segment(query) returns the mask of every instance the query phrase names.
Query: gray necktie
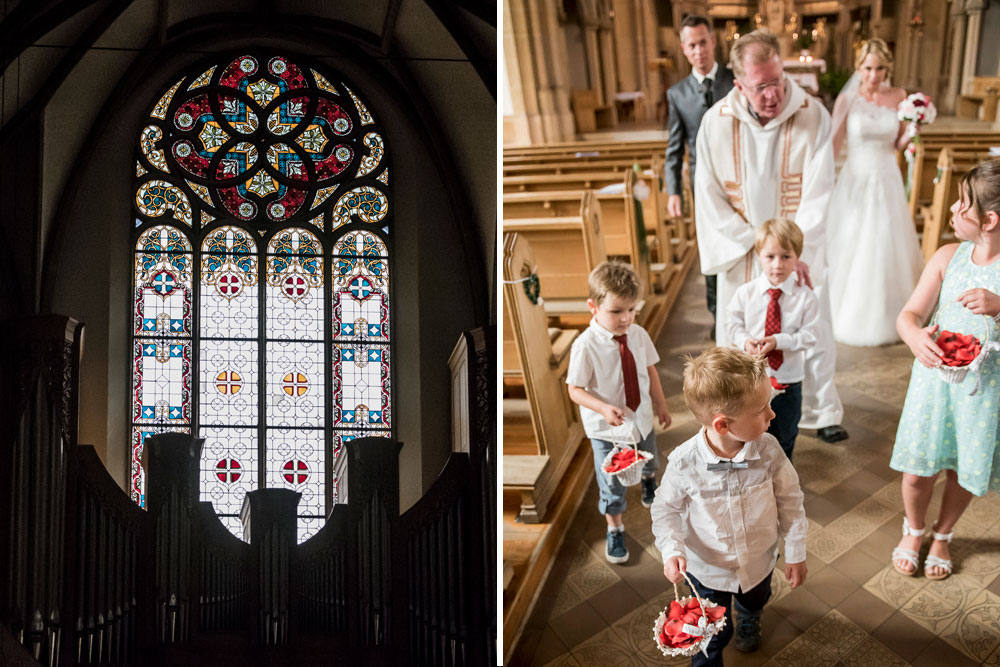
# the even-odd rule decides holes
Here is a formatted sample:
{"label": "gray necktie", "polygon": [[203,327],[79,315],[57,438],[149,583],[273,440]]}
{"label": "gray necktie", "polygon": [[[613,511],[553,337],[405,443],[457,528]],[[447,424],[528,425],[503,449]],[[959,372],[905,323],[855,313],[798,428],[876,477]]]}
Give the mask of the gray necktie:
{"label": "gray necktie", "polygon": [[713,80],[707,77],[702,80],[701,89],[705,105],[706,108],[710,108],[714,102],[713,85]]}
{"label": "gray necktie", "polygon": [[726,461],[721,461],[714,463],[707,463],[707,471],[726,471],[736,469],[748,469],[748,462],[744,461],[740,462]]}

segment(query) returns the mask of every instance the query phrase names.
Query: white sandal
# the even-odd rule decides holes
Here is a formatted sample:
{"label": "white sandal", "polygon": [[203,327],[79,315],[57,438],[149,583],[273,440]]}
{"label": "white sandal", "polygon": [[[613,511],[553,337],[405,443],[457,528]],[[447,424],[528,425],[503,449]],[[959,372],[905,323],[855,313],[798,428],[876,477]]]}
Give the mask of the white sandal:
{"label": "white sandal", "polygon": [[[945,559],[932,555],[928,555],[924,564],[924,574],[927,579],[936,580],[940,580],[946,578],[951,575],[953,568],[953,562],[949,559]],[[932,529],[933,540],[946,542],[950,544],[954,532],[946,534],[938,533]],[[930,567],[936,567],[944,571],[942,574],[935,576],[928,574],[927,569]]]}
{"label": "white sandal", "polygon": [[[892,565],[898,572],[906,576],[912,576],[916,573],[918,566],[919,552],[914,550],[897,547],[892,550]],[[926,527],[919,530],[911,528],[905,515],[903,521],[902,532],[903,536],[922,537],[926,531]],[[913,570],[904,570],[897,564],[896,560],[901,560],[912,566]]]}

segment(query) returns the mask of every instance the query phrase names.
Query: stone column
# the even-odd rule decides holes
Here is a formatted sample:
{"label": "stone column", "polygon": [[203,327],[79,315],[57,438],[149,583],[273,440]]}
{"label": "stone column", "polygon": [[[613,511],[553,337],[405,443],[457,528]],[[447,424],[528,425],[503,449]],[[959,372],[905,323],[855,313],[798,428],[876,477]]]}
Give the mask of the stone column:
{"label": "stone column", "polygon": [[539,0],[526,0],[532,59],[535,73],[537,97],[542,128],[542,135],[538,141],[543,142],[552,142],[559,141],[562,133],[553,92],[552,83],[545,61],[546,42],[551,40],[553,36],[543,34],[541,28],[544,24],[544,8]]}
{"label": "stone column", "polygon": [[551,135],[548,141],[571,141],[575,135],[575,126],[569,102],[569,68],[565,37],[565,28],[560,24],[555,2],[541,2],[539,6],[541,21],[536,32],[542,39],[541,43],[544,48],[538,51],[539,60],[538,69],[549,71],[553,110],[557,129],[555,135]]}
{"label": "stone column", "polygon": [[962,93],[971,93],[972,80],[975,75],[981,28],[982,13],[986,7],[987,0],[965,0],[965,10],[968,17],[962,74]]}
{"label": "stone column", "polygon": [[514,114],[514,123],[517,136],[528,139],[531,144],[544,141],[544,136],[537,96],[532,53],[528,27],[526,0],[505,0],[503,4],[504,12],[504,56]]}
{"label": "stone column", "polygon": [[[601,76],[603,83],[602,89],[603,95],[601,100],[614,111],[614,96],[618,89],[617,78],[617,67],[613,33],[614,25],[610,18],[610,9],[603,0],[598,4],[599,12],[599,22],[598,39],[601,62]],[[616,123],[617,115],[613,113]]]}
{"label": "stone column", "polygon": [[615,50],[617,69],[617,85],[614,92],[639,90],[638,81],[635,64],[635,44],[634,21],[631,0],[613,0],[614,18],[613,22]]}
{"label": "stone column", "polygon": [[966,30],[966,16],[964,9],[963,0],[952,0],[950,18],[952,23],[951,40],[948,69],[948,81],[947,88],[939,103],[942,113],[953,115],[957,107],[957,97],[959,93],[962,75],[962,66],[964,51],[964,42]]}
{"label": "stone column", "polygon": [[604,82],[601,75],[600,50],[598,44],[598,30],[599,26],[596,17],[591,18],[585,18],[583,25],[583,36],[588,78],[588,86],[595,91],[598,99],[604,99]]}

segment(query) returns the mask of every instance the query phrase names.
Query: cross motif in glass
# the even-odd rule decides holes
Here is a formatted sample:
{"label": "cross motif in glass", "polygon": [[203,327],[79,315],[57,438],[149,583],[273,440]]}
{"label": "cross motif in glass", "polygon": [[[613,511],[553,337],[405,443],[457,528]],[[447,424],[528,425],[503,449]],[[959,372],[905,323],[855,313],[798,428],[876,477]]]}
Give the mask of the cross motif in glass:
{"label": "cross motif in glass", "polygon": [[165,271],[161,271],[154,276],[152,281],[155,291],[161,295],[165,296],[172,292],[176,285],[176,281],[173,275],[169,272]]}
{"label": "cross motif in glass", "polygon": [[293,484],[301,484],[305,482],[308,477],[308,466],[304,461],[294,459],[285,462],[282,468],[284,471],[283,476],[286,481]]}
{"label": "cross motif in glass", "polygon": [[242,378],[236,371],[223,371],[216,376],[216,386],[218,391],[224,395],[236,395],[242,388]]}
{"label": "cross motif in glass", "polygon": [[283,378],[283,389],[286,394],[293,397],[298,397],[304,395],[308,390],[308,380],[306,376],[301,373],[295,372],[289,372]]}
{"label": "cross motif in glass", "polygon": [[283,288],[284,293],[292,300],[297,300],[302,298],[308,290],[308,286],[305,280],[299,276],[294,275],[289,277],[284,281]]}
{"label": "cross motif in glass", "polygon": [[217,282],[217,288],[222,295],[227,298],[231,298],[237,295],[242,288],[242,282],[239,276],[232,273],[221,275]]}
{"label": "cross motif in glass", "polygon": [[235,459],[221,459],[216,466],[216,475],[221,482],[228,483],[236,482],[242,476],[242,469],[240,463]]}
{"label": "cross motif in glass", "polygon": [[349,288],[355,299],[363,300],[369,297],[372,291],[372,287],[369,281],[364,276],[358,276],[351,281]]}

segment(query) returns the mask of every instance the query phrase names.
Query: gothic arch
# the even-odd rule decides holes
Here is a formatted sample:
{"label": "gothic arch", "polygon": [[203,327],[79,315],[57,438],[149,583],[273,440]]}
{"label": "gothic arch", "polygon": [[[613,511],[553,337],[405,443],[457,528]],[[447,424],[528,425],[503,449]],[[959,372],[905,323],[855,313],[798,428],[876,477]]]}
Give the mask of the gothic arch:
{"label": "gothic arch", "polygon": [[[126,466],[120,443],[127,441],[126,417],[114,404],[125,400],[130,380],[114,368],[114,359],[126,354],[127,343],[115,333],[127,325],[129,268],[113,257],[123,255],[128,241],[111,234],[108,221],[123,214],[120,202],[130,202],[128,179],[115,176],[107,166],[131,152],[126,138],[139,133],[143,102],[174,82],[169,78],[204,56],[203,40],[211,36],[212,53],[245,49],[291,50],[322,62],[333,63],[349,80],[366,82],[366,98],[385,115],[385,142],[398,147],[395,167],[415,173],[412,181],[395,183],[399,207],[396,220],[398,256],[396,270],[409,277],[394,296],[398,326],[409,334],[398,342],[396,361],[400,370],[397,391],[410,397],[396,412],[399,439],[410,445],[401,454],[401,491],[404,507],[420,496],[447,457],[448,416],[436,409],[448,389],[447,367],[433,360],[445,359],[460,330],[488,320],[489,301],[480,249],[470,224],[469,203],[448,148],[446,125],[435,115],[407,63],[378,58],[380,44],[373,34],[321,19],[284,17],[278,29],[234,16],[216,16],[173,26],[163,47],[152,46],[132,59],[113,96],[106,100],[76,160],[78,167],[59,200],[45,264],[45,307],[78,313],[88,324],[90,354],[84,356],[84,370],[97,392],[83,399],[81,431],[85,440],[106,440],[120,449],[108,454],[108,468],[121,480]],[[111,118],[126,118],[125,126],[116,126]],[[98,267],[91,261],[96,254],[101,260]]]}

